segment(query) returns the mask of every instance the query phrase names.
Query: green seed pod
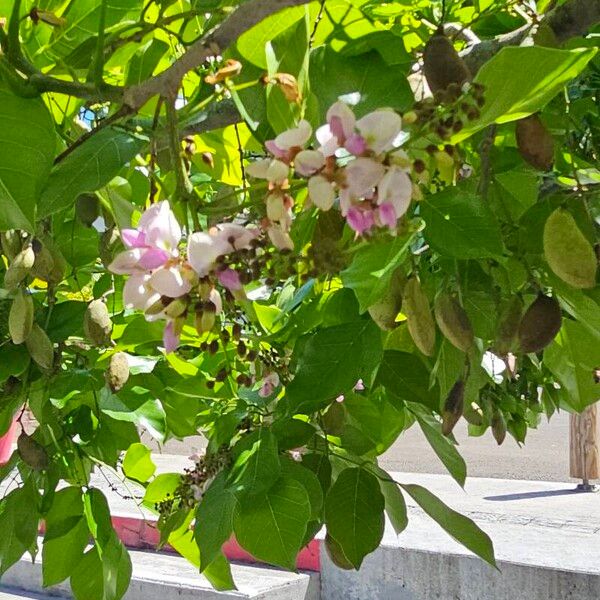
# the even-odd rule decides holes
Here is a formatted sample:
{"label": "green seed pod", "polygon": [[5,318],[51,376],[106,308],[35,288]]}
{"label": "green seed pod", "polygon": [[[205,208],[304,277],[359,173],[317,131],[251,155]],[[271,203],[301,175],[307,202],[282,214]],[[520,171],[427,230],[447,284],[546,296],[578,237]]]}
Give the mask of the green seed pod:
{"label": "green seed pod", "polygon": [[409,332],[418,349],[424,354],[428,356],[432,356],[434,352],[436,336],[435,324],[428,299],[419,281],[416,277],[412,277],[407,283],[404,290],[402,309],[407,318],[407,324]]}
{"label": "green seed pod", "polygon": [[4,283],[4,287],[9,290],[13,290],[16,289],[23,279],[30,273],[35,261],[35,254],[31,244],[27,244],[15,257],[13,261],[10,264],[5,274]]}
{"label": "green seed pod", "polygon": [[26,340],[30,333],[33,325],[34,311],[33,298],[23,290],[19,290],[12,304],[9,316],[8,326],[11,338],[14,344],[21,344]]}
{"label": "green seed pod", "polygon": [[76,200],[75,207],[75,213],[80,222],[87,227],[91,227],[100,214],[100,207],[98,197],[92,193],[81,194]]}
{"label": "green seed pod", "polygon": [[110,337],[112,330],[112,322],[106,305],[101,299],[97,299],[90,302],[84,315],[84,321],[83,326],[86,337],[96,346],[107,346],[110,342]]}
{"label": "green seed pod", "polygon": [[559,331],[562,323],[562,316],[560,306],[558,302],[555,298],[539,294],[537,298],[528,308],[521,320],[518,331],[518,337],[520,350],[525,353],[538,352],[542,350],[550,344]]}
{"label": "green seed pod", "polygon": [[31,272],[33,276],[43,281],[49,282],[52,280],[52,276],[55,267],[54,263],[54,259],[51,252],[43,242],[39,241],[39,248],[36,252],[34,264]]}
{"label": "green seed pod", "polygon": [[571,286],[582,289],[595,287],[596,283],[596,275],[598,263],[593,247],[578,227],[571,213],[559,207],[550,215],[545,224],[543,237],[544,255],[550,267],[555,274]]}
{"label": "green seed pod", "polygon": [[51,341],[44,330],[34,322],[30,333],[25,342],[31,358],[44,370],[52,370],[54,363],[54,352],[53,345]]}
{"label": "green seed pod", "polygon": [[6,256],[9,262],[13,261],[16,256],[22,249],[22,240],[20,231],[16,230],[8,230],[0,234],[0,241],[3,254]]}
{"label": "green seed pod", "polygon": [[483,410],[473,401],[470,406],[464,409],[463,415],[468,423],[477,426],[482,426],[484,423],[484,417]]}
{"label": "green seed pod", "polygon": [[552,137],[545,127],[538,115],[534,114],[518,121],[517,122],[515,131],[517,146],[521,155],[525,161],[537,169],[543,171],[547,171],[552,168],[554,157],[554,142]]}
{"label": "green seed pod", "polygon": [[456,347],[464,352],[468,352],[474,344],[474,335],[471,323],[466,313],[462,307],[455,299],[448,295],[439,295],[435,302],[434,308],[435,318],[440,329],[446,338]]}
{"label": "green seed pod", "polygon": [[498,445],[502,444],[506,438],[507,428],[506,422],[503,414],[499,410],[495,410],[492,418],[491,425],[493,435]]}
{"label": "green seed pod", "polygon": [[515,295],[510,300],[502,312],[499,320],[493,348],[496,354],[500,356],[506,356],[513,348],[517,335],[523,312],[523,303],[520,297]]}
{"label": "green seed pod", "polygon": [[127,355],[122,352],[117,352],[111,356],[108,368],[105,374],[106,381],[112,391],[117,392],[122,389],[127,382],[129,377],[129,367]]}
{"label": "green seed pod", "polygon": [[425,46],[423,55],[424,71],[427,82],[432,93],[445,90],[452,84],[461,84],[471,79],[470,71],[455,49],[451,41],[444,35],[442,31],[438,31],[429,39]]}
{"label": "green seed pod", "polygon": [[388,289],[384,295],[379,301],[368,308],[368,312],[375,323],[383,330],[391,330],[397,327],[399,323],[395,321],[402,305],[402,291],[405,279],[401,269],[397,269],[393,274],[390,280],[390,284]]}
{"label": "green seed pod", "polygon": [[17,439],[17,447],[18,453],[22,460],[33,469],[39,471],[47,469],[49,465],[49,457],[44,447],[23,431]]}
{"label": "green seed pod", "polygon": [[450,434],[462,415],[463,414],[464,402],[465,384],[463,380],[459,379],[452,387],[445,401],[442,412],[442,433],[446,436]]}

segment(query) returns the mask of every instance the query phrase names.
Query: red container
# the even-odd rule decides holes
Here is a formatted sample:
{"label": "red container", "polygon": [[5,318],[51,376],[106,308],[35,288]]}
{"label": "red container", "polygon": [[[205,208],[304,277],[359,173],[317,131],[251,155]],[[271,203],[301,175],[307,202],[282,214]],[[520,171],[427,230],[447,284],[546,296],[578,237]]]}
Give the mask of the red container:
{"label": "red container", "polygon": [[0,465],[6,463],[9,459],[12,453],[12,445],[16,438],[18,424],[15,418],[12,423],[7,432],[2,436],[0,436]]}

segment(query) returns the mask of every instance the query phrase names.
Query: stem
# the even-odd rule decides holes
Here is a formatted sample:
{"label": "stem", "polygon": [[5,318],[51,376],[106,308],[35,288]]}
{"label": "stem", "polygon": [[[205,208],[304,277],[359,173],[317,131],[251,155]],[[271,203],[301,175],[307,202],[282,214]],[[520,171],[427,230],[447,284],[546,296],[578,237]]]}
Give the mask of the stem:
{"label": "stem", "polygon": [[105,31],[107,0],[102,0],[101,3],[98,30],[98,36],[95,55],[91,70],[92,80],[99,89],[103,86],[104,51]]}

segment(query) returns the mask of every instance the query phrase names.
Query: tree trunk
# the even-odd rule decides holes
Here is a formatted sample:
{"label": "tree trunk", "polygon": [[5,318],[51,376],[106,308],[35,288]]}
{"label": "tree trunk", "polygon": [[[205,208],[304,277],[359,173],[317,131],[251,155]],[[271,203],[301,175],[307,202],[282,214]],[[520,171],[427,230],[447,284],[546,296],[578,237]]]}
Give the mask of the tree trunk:
{"label": "tree trunk", "polygon": [[570,419],[570,476],[585,481],[600,479],[600,443],[598,409],[596,404],[586,408],[581,414],[571,414]]}

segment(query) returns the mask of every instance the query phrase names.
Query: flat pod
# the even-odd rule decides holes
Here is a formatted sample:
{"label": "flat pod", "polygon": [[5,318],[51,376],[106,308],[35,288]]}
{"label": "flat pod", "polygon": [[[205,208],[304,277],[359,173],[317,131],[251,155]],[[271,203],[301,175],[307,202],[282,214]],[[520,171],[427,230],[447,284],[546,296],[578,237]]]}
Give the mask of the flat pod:
{"label": "flat pod", "polygon": [[83,326],[86,337],[96,346],[104,346],[109,344],[112,328],[112,322],[106,305],[101,299],[96,299],[89,303],[85,313]]}
{"label": "flat pod", "polygon": [[436,32],[428,41],[425,46],[423,56],[424,68],[424,72],[429,88],[433,93],[447,89],[452,84],[461,84],[471,79],[471,75],[468,68],[455,49],[451,41],[441,32]]}
{"label": "flat pod", "polygon": [[404,275],[401,269],[397,269],[392,275],[388,289],[380,300],[368,308],[368,312],[375,323],[383,330],[392,330],[398,326],[396,318],[402,307],[402,291],[404,283]]}
{"label": "flat pod", "polygon": [[116,392],[122,389],[127,382],[130,375],[128,359],[126,354],[122,352],[117,352],[111,356],[106,374],[106,380],[112,392]]}
{"label": "flat pod", "polygon": [[24,432],[22,432],[17,440],[17,447],[18,453],[22,460],[34,470],[43,470],[49,467],[49,457],[44,447]]}
{"label": "flat pod", "polygon": [[530,305],[521,320],[518,332],[518,337],[520,350],[525,353],[538,352],[542,350],[550,344],[560,330],[562,320],[562,316],[560,306],[556,298],[547,296],[543,294],[539,294],[535,301]]}
{"label": "flat pod", "polygon": [[54,352],[53,345],[46,333],[37,323],[34,323],[30,333],[25,342],[31,358],[43,369],[48,370],[52,369],[54,362]]}
{"label": "flat pod", "polygon": [[30,272],[35,262],[35,254],[31,244],[28,244],[18,253],[10,264],[5,274],[4,281],[4,287],[9,290],[14,290]]}
{"label": "flat pod", "polygon": [[465,382],[460,378],[452,387],[444,403],[442,414],[442,433],[445,435],[449,435],[452,431],[459,420],[463,413],[464,404]]}
{"label": "flat pod", "polygon": [[9,315],[8,325],[11,338],[14,344],[22,344],[26,340],[30,333],[33,325],[34,313],[34,308],[33,301],[30,295],[20,289],[12,303]]}
{"label": "flat pod", "polygon": [[491,422],[491,427],[493,436],[499,446],[505,441],[507,431],[507,427],[505,419],[503,415],[499,410],[495,410]]}
{"label": "flat pod", "polygon": [[547,171],[552,168],[554,157],[554,142],[552,137],[545,127],[538,115],[534,114],[518,121],[517,122],[515,131],[517,146],[521,155],[525,161],[540,171]]}
{"label": "flat pod", "polygon": [[523,312],[523,302],[519,296],[515,295],[504,308],[500,316],[497,331],[495,336],[494,347],[495,353],[500,356],[504,356],[513,349],[516,339]]}
{"label": "flat pod", "polygon": [[573,287],[581,289],[591,288],[596,285],[597,259],[594,249],[578,227],[571,213],[559,207],[548,218],[544,226],[543,243],[545,258],[553,272],[564,281]]}
{"label": "flat pod", "polygon": [[432,356],[434,352],[435,342],[436,337],[435,324],[428,299],[419,281],[416,277],[412,277],[407,283],[404,290],[403,301],[403,311],[407,318],[407,324],[409,332],[418,349],[424,354],[428,356]]}
{"label": "flat pod", "polygon": [[436,299],[434,307],[434,312],[437,323],[445,337],[456,347],[464,352],[468,352],[472,347],[474,343],[474,335],[471,323],[466,313],[458,301],[448,295],[442,294]]}

